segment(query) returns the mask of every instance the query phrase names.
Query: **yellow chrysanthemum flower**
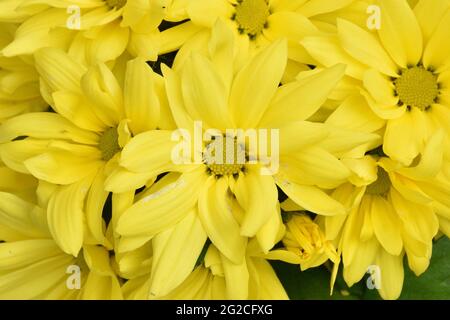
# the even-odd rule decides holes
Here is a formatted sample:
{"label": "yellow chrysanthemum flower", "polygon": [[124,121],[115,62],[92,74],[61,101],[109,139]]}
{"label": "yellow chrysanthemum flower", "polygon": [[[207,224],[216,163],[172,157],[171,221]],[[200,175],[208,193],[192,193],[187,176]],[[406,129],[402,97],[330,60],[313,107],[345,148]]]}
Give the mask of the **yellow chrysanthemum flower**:
{"label": "yellow chrysanthemum flower", "polygon": [[328,66],[338,62],[348,64],[347,75],[359,81],[360,91],[365,97],[369,106],[363,114],[359,114],[361,106],[348,107],[341,111],[334,121],[343,121],[347,123],[357,121],[367,127],[377,127],[376,119],[382,119],[386,126],[383,146],[384,152],[392,158],[401,162],[405,165],[410,165],[417,156],[430,136],[441,127],[449,134],[450,104],[450,46],[446,45],[450,36],[450,3],[446,1],[418,1],[413,11],[406,0],[379,0],[374,3],[379,6],[381,13],[380,29],[373,34],[344,19],[339,19],[337,23],[338,33],[334,36],[305,38],[302,42],[310,54],[323,65]]}
{"label": "yellow chrysanthemum flower", "polygon": [[[236,265],[228,259],[213,245],[209,245],[203,260],[198,263],[194,270],[189,272],[184,281],[164,295],[155,295],[151,286],[154,274],[152,269],[152,277],[146,275],[127,281],[123,288],[124,294],[127,299],[161,299],[178,300],[182,299],[195,300],[201,299],[206,300],[246,299],[257,300],[283,300],[288,298],[286,293],[278,278],[259,247],[258,242],[254,240],[249,243],[245,258],[241,264]],[[167,276],[166,281],[171,282],[171,278]],[[174,268],[170,263],[165,265],[169,267]],[[152,262],[159,264],[158,260]]]}
{"label": "yellow chrysanthemum flower", "polygon": [[[123,90],[111,71],[103,63],[88,69],[75,61],[59,49],[47,48],[36,53],[36,65],[41,77],[42,91],[56,113],[46,112],[30,113],[11,118],[0,127],[1,142],[0,155],[5,164],[16,171],[33,175],[39,179],[48,183],[57,185],[54,190],[47,188],[52,193],[48,210],[50,230],[57,243],[66,252],[76,257],[85,240],[92,244],[99,243],[111,247],[104,235],[104,223],[102,219],[102,209],[108,195],[104,188],[104,182],[108,175],[116,166],[122,149],[133,134],[148,130],[169,128],[173,126],[166,101],[163,80],[151,70],[142,59],[131,60],[127,65]],[[153,178],[150,173],[141,180],[143,184]],[[84,220],[86,220],[87,228],[84,233]]]}
{"label": "yellow chrysanthemum flower", "polygon": [[281,38],[287,38],[289,45],[288,54],[289,58],[284,81],[290,81],[301,71],[309,70],[306,64],[313,64],[314,60],[298,42],[305,37],[318,34],[322,31],[329,32],[335,28],[335,17],[339,14],[359,24],[365,19],[365,13],[367,6],[363,1],[349,0],[327,1],[305,0],[193,0],[186,3],[186,11],[190,20],[182,24],[163,32],[164,43],[161,48],[161,53],[173,51],[182,47],[175,60],[175,67],[183,63],[192,51],[201,52],[206,49],[209,36],[217,20],[221,19],[230,27],[242,52],[241,60],[245,61],[247,54],[251,56],[259,50]]}
{"label": "yellow chrysanthemum flower", "polygon": [[288,251],[293,253],[299,258],[298,264],[300,264],[302,271],[311,268],[319,266],[329,260],[335,263],[338,262],[339,258],[335,248],[331,241],[326,239],[324,234],[319,225],[316,224],[307,214],[295,212],[290,212],[288,215],[288,220],[286,224],[287,231],[282,241],[283,244]]}
{"label": "yellow chrysanthemum flower", "polygon": [[[285,41],[278,41],[254,57],[235,76],[232,71],[234,63],[228,59],[232,51],[233,36],[225,26],[219,23],[215,29],[210,57],[193,55],[179,71],[163,68],[169,102],[177,127],[193,134],[197,129],[201,138],[204,132],[197,126],[196,121],[203,121],[205,129],[216,128],[214,140],[212,137],[191,148],[193,141],[187,143],[191,152],[187,159],[189,164],[177,164],[173,171],[187,171],[180,174],[171,174],[159,181],[139,200],[126,210],[118,220],[116,231],[122,236],[144,241],[187,217],[192,211],[197,212],[207,235],[222,254],[238,265],[243,259],[248,238],[256,237],[264,251],[268,252],[274,245],[283,226],[279,210],[277,185],[287,194],[306,209],[324,215],[345,214],[345,208],[338,202],[329,197],[321,188],[332,189],[345,182],[350,172],[336,157],[326,150],[350,149],[377,140],[378,136],[341,131],[341,136],[348,138],[344,143],[336,141],[336,137],[329,138],[330,131],[324,125],[304,121],[318,110],[343,73],[343,66],[338,65],[306,79],[278,87],[287,62],[287,47]],[[156,132],[148,132],[135,136],[121,152],[120,166],[136,175],[136,188],[141,187],[140,175],[145,176],[158,167],[161,174],[168,165],[173,163],[174,143],[173,134],[161,135]],[[261,174],[261,169],[269,169],[270,165],[259,150],[253,150],[236,142],[219,151],[218,144],[227,132],[227,128],[234,130],[241,128],[279,130],[279,142],[280,164],[278,173],[272,172],[273,176]],[[244,161],[218,164],[209,160],[209,149],[217,150],[224,160],[230,149],[237,150],[234,154],[243,155]],[[110,176],[106,183],[107,190],[117,192],[126,192],[120,172]],[[149,148],[155,152],[142,153]]]}
{"label": "yellow chrysanthemum flower", "polygon": [[[0,299],[122,299],[122,294],[119,282],[110,265],[108,252],[103,247],[87,245],[83,247],[82,253],[76,257],[67,254],[61,250],[52,238],[48,228],[45,209],[35,203],[39,202],[45,205],[47,201],[43,195],[36,197],[37,180],[30,176],[19,174],[2,166],[1,170],[2,179],[0,183]],[[22,187],[18,194],[14,191],[18,188],[18,182]],[[30,192],[24,193],[28,190],[34,190],[33,196]],[[13,177],[21,180],[7,179]]]}
{"label": "yellow chrysanthemum flower", "polygon": [[[0,123],[9,118],[19,114],[36,111],[41,111],[47,108],[47,105],[41,97],[39,89],[39,76],[33,65],[33,58],[25,56],[7,58],[0,53]],[[12,41],[16,27],[14,24],[0,23],[0,50]]]}
{"label": "yellow chrysanthemum flower", "polygon": [[[333,194],[334,198],[351,207],[351,212],[347,215],[321,218],[325,227],[327,239],[334,240],[342,254],[345,280],[350,286],[359,281],[372,265],[379,269],[379,292],[384,299],[395,299],[399,297],[403,283],[403,259],[405,252],[408,258],[409,267],[419,276],[428,268],[432,250],[432,241],[439,229],[439,220],[446,222],[447,227],[450,216],[450,195],[449,180],[441,173],[443,132],[438,132],[429,142],[421,153],[421,160],[413,167],[406,167],[395,161],[384,156],[369,155],[361,159],[346,159],[346,164],[353,170],[352,184],[345,184],[336,189]],[[445,227],[441,229],[448,234],[449,229]]]}
{"label": "yellow chrysanthemum flower", "polygon": [[[93,64],[99,62],[115,61],[127,48],[132,55],[141,57],[147,60],[156,60],[162,41],[158,27],[164,19],[169,20],[184,19],[180,7],[183,0],[41,0],[14,0],[8,6],[15,6],[15,11],[22,13],[30,13],[29,17],[23,21],[17,30],[14,41],[4,48],[2,52],[6,56],[14,56],[24,54],[32,54],[39,49],[48,46],[64,48],[81,63]],[[10,17],[15,17],[15,13],[11,13]]]}

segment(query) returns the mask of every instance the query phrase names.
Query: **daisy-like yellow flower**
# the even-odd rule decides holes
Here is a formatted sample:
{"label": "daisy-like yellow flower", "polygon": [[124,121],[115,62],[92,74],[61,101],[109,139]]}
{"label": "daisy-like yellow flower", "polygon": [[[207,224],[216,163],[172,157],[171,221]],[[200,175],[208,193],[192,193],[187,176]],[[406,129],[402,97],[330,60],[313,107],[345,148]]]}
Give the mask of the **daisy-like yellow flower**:
{"label": "daisy-like yellow flower", "polygon": [[[171,175],[156,183],[149,192],[124,212],[118,220],[116,232],[124,237],[144,242],[155,235],[187,217],[192,211],[197,212],[208,237],[224,256],[236,264],[241,264],[248,239],[256,236],[264,252],[268,252],[274,245],[279,234],[283,229],[277,194],[277,185],[287,194],[306,209],[324,215],[345,214],[345,208],[321,189],[332,189],[345,182],[351,172],[321,144],[331,143],[338,148],[343,145],[335,139],[327,140],[330,132],[325,125],[304,121],[318,110],[343,73],[343,65],[338,65],[306,79],[278,87],[287,62],[287,46],[285,41],[280,40],[263,50],[247,63],[237,74],[233,74],[233,62],[229,58],[233,52],[233,36],[227,27],[219,22],[216,27],[209,56],[194,55],[177,71],[163,67],[170,106],[179,130],[164,137],[153,132],[148,132],[135,136],[122,151],[119,162],[121,167],[137,175],[145,175],[153,168],[164,168],[174,161],[173,141],[181,129],[189,135],[182,140],[192,152],[186,157],[187,162],[177,164],[173,171],[184,169],[184,173]],[[270,171],[272,162],[260,151],[251,149],[247,143],[241,144],[230,132],[241,128],[245,130],[267,129],[268,140],[260,142],[270,150],[276,144],[278,137],[271,135],[271,129],[279,133],[279,170]],[[344,145],[356,147],[378,138],[377,136],[341,131],[342,136],[347,137]],[[116,192],[126,192],[119,174],[113,173],[106,182],[107,189]],[[204,129],[217,129],[197,147],[189,137],[194,137],[195,131],[201,138],[205,132],[197,125],[200,120]],[[210,161],[210,150],[216,150],[216,158],[227,159],[227,153],[242,156],[242,163],[232,158],[227,163]],[[225,148],[219,149],[219,142],[227,139],[232,142]],[[142,186],[142,182],[136,181],[136,188]],[[276,156],[277,147],[269,155]],[[142,154],[143,150],[157,150]],[[271,175],[260,174],[269,171]]]}
{"label": "daisy-like yellow flower", "polygon": [[[270,264],[266,260],[257,242],[254,240],[249,243],[246,254],[246,257],[241,264],[235,265],[229,260],[216,248],[211,244],[207,249],[206,253],[198,263],[194,270],[188,275],[184,281],[168,293],[163,296],[154,296],[151,294],[151,279],[148,275],[139,277],[128,281],[123,287],[124,296],[128,299],[148,299],[189,300],[224,300],[228,299],[237,300],[245,299],[258,300],[283,300],[288,299],[287,295]],[[168,282],[172,279],[167,278]]]}
{"label": "daisy-like yellow flower", "polygon": [[[442,141],[444,136],[442,131],[432,137],[421,152],[421,160],[412,167],[407,167],[385,156],[369,155],[361,159],[346,160],[347,165],[353,170],[352,184],[344,184],[335,190],[334,197],[352,208],[348,215],[321,218],[325,227],[327,239],[335,241],[343,258],[344,278],[349,286],[357,282],[369,271],[374,272],[379,282],[376,286],[383,299],[398,299],[402,289],[404,273],[403,266],[403,258],[406,252],[409,266],[417,276],[422,274],[428,267],[432,251],[432,241],[439,229],[439,220],[445,221],[448,227],[449,212],[449,181],[440,173],[443,153]],[[446,227],[441,229],[448,234]]]}
{"label": "daisy-like yellow flower", "polygon": [[[37,180],[30,176],[23,175],[10,171],[8,177],[7,168],[1,168],[2,176],[0,192],[0,299],[123,299],[119,281],[111,267],[107,250],[103,247],[88,245],[84,246],[83,253],[76,258],[62,251],[52,237],[47,225],[46,211],[37,202],[44,204],[44,208],[47,201],[42,195],[36,197]],[[6,191],[16,189],[18,181],[25,186],[19,193]],[[23,193],[26,189],[34,191],[34,199],[28,195],[24,198]],[[21,179],[16,181],[7,178],[13,176]],[[34,188],[30,185],[34,182]]]}
{"label": "daisy-like yellow flower", "polygon": [[335,263],[338,262],[339,258],[335,248],[331,241],[326,239],[324,234],[319,225],[314,222],[306,213],[290,212],[288,215],[288,220],[286,224],[286,234],[282,240],[283,244],[288,251],[294,253],[299,259],[298,264],[300,264],[302,271],[311,268],[319,266],[328,260],[330,260]]}
{"label": "daisy-like yellow flower", "polygon": [[207,47],[208,37],[217,20],[221,19],[230,27],[243,54],[241,58],[244,62],[248,54],[253,55],[254,53],[281,38],[287,38],[289,48],[288,52],[289,60],[284,81],[290,81],[299,71],[310,70],[305,64],[311,64],[315,62],[298,42],[306,36],[316,35],[322,30],[327,33],[335,28],[335,17],[340,14],[358,23],[364,19],[367,6],[361,1],[349,0],[327,1],[300,0],[193,0],[186,3],[186,11],[190,20],[162,33],[164,42],[161,48],[161,53],[170,52],[182,47],[175,60],[175,67],[183,63],[191,51],[204,51]]}
{"label": "daisy-like yellow flower", "polygon": [[[0,53],[0,123],[13,116],[24,113],[36,111],[41,111],[47,108],[47,105],[40,95],[39,86],[39,76],[34,67],[32,57],[22,56],[9,58],[4,56]],[[0,50],[11,42],[14,36],[14,33],[17,27],[15,24],[7,23],[0,23]]]}
{"label": "daisy-like yellow flower", "polygon": [[337,23],[337,35],[324,37],[312,37],[304,39],[302,43],[313,57],[326,66],[339,62],[348,64],[347,75],[360,81],[361,91],[371,109],[364,112],[368,117],[355,115],[359,110],[348,108],[340,113],[340,120],[357,119],[366,123],[374,124],[373,113],[386,123],[383,147],[385,154],[407,166],[411,164],[432,134],[442,127],[449,134],[450,104],[450,47],[446,44],[450,34],[450,4],[446,1],[418,1],[413,11],[406,0],[378,0],[374,2],[381,10],[380,29],[372,33],[344,19],[339,19]]}
{"label": "daisy-like yellow flower", "polygon": [[[29,113],[12,118],[4,123],[0,128],[1,143],[0,156],[6,165],[16,171],[32,175],[45,182],[44,189],[52,193],[49,203],[48,214],[50,231],[58,244],[65,252],[76,256],[85,241],[91,244],[111,245],[104,235],[104,222],[102,218],[102,209],[108,195],[104,188],[104,182],[109,172],[116,167],[122,149],[133,134],[148,130],[169,128],[173,126],[164,94],[164,85],[160,76],[156,75],[141,58],[128,62],[124,79],[124,90],[111,72],[103,63],[88,69],[75,61],[60,49],[46,48],[36,53],[37,68],[41,76],[42,92],[55,112]],[[150,171],[147,176],[141,177],[143,184],[152,179]],[[50,184],[54,184],[54,191]]]}
{"label": "daisy-like yellow flower", "polygon": [[127,49],[132,55],[141,57],[147,60],[156,60],[161,40],[158,28],[163,19],[182,19],[183,15],[179,13],[180,0],[63,0],[59,1],[47,0],[10,1],[15,4],[17,12],[32,14],[18,27],[14,40],[2,51],[5,56],[13,56],[23,54],[32,54],[38,49],[49,46],[67,49],[70,54],[82,63],[93,64],[99,62],[113,61]]}

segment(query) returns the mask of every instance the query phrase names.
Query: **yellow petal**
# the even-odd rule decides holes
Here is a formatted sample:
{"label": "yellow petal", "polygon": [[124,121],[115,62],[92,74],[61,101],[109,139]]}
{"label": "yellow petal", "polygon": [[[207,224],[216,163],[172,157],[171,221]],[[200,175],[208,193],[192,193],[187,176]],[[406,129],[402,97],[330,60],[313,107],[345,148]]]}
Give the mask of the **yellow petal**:
{"label": "yellow petal", "polygon": [[133,190],[133,191],[138,189],[146,185],[148,181],[155,177],[153,173],[137,173],[133,172],[121,167],[116,167],[108,176],[105,181],[105,190],[116,193],[121,193]]}
{"label": "yellow petal", "polygon": [[168,295],[159,299],[181,300],[184,299],[188,299],[192,300],[197,295],[203,291],[204,286],[208,284],[211,279],[211,274],[207,269],[202,266],[198,266],[200,267],[195,268],[189,277],[178,287]]}
{"label": "yellow petal", "polygon": [[430,67],[434,68],[437,72],[441,72],[447,69],[450,65],[450,47],[447,40],[450,36],[450,12],[447,12],[436,29],[426,47],[423,58],[424,64],[426,67]]}
{"label": "yellow petal", "polygon": [[211,62],[205,58],[197,54],[193,54],[191,58],[184,65],[182,76],[182,88],[183,96],[186,108],[189,113],[194,120],[199,120],[204,121],[207,126],[214,128],[223,130],[234,127],[231,123],[230,115],[228,109],[228,97],[229,93],[224,83],[221,78],[215,70]]}
{"label": "yellow petal", "polygon": [[214,26],[211,33],[211,39],[209,42],[208,49],[211,61],[218,75],[221,78],[226,90],[229,94],[234,74],[234,61],[229,57],[234,57],[235,52],[235,38],[232,31],[222,19],[219,19]]}
{"label": "yellow petal", "polygon": [[328,68],[341,63],[347,65],[346,74],[357,79],[362,79],[364,73],[368,66],[366,66],[349,55],[341,46],[337,35],[332,35],[334,36],[307,37],[302,40],[301,43],[315,59]]}
{"label": "yellow petal", "polygon": [[11,240],[9,241],[24,239],[49,238],[50,235],[48,229],[45,214],[41,209],[12,194],[4,192],[0,192],[0,215],[2,227],[6,227],[11,232],[11,236],[2,235],[2,240]]}
{"label": "yellow petal", "polygon": [[114,276],[114,273],[110,265],[110,261],[108,251],[104,248],[100,246],[92,245],[85,245],[83,248],[83,254],[85,261],[87,265],[91,271],[103,276]]}
{"label": "yellow petal", "polygon": [[169,1],[151,1],[151,2],[140,0],[138,1],[132,1],[128,3],[124,6],[123,19],[121,26],[126,27],[130,26],[134,32],[140,33],[144,33],[157,28],[160,24],[164,17],[165,11]]}
{"label": "yellow petal", "polygon": [[84,214],[83,210],[85,197],[87,193],[91,177],[89,177],[79,182],[66,186],[59,187],[55,192],[51,198],[48,205],[48,220],[50,232],[57,243],[63,251],[74,256],[77,256],[83,244],[84,232],[84,226],[83,224]]}
{"label": "yellow petal", "polygon": [[225,278],[227,297],[229,299],[237,300],[248,299],[248,289],[249,273],[247,267],[246,259],[243,259],[241,263],[236,264],[229,260],[226,256],[222,254],[221,257]]}
{"label": "yellow petal", "polygon": [[38,187],[38,183],[37,179],[29,175],[22,174],[18,172],[12,170],[0,164],[0,175],[2,178],[0,181],[0,190],[3,192],[9,192],[23,198],[25,200],[32,202],[34,201],[36,194],[36,188]]}
{"label": "yellow petal", "polygon": [[119,282],[115,276],[103,276],[99,274],[94,272],[90,272],[83,287],[81,299],[86,300],[118,300],[122,299],[122,293]]}
{"label": "yellow petal", "polygon": [[347,285],[351,286],[361,280],[368,270],[368,267],[374,263],[379,247],[377,242],[373,237],[371,240],[364,242],[359,242],[356,248],[351,264],[344,266],[343,275]]}
{"label": "yellow petal", "polygon": [[403,220],[404,228],[411,236],[425,243],[430,243],[439,230],[439,222],[435,214],[430,206],[426,206],[408,201],[401,196],[398,192],[394,191],[390,192],[393,206],[401,219]]}
{"label": "yellow petal", "polygon": [[287,181],[282,178],[276,177],[277,185],[294,201],[307,210],[321,215],[332,216],[346,213],[345,209],[342,204],[333,199],[318,188],[313,186],[308,186],[297,184]]}
{"label": "yellow petal", "polygon": [[406,199],[413,202],[426,205],[431,203],[432,199],[422,190],[418,183],[411,180],[398,174],[392,173],[389,176],[391,182],[396,191],[397,191]]}
{"label": "yellow petal", "polygon": [[286,37],[288,40],[288,57],[293,60],[304,63],[314,63],[314,61],[305,49],[298,42],[306,36],[311,36],[318,33],[317,27],[308,19],[304,16],[295,12],[285,12],[281,11],[270,15],[267,20],[268,28],[263,30],[263,34],[271,41]]}
{"label": "yellow petal", "polygon": [[167,92],[167,96],[172,113],[176,124],[178,128],[193,128],[194,124],[193,120],[190,117],[187,112],[184,104],[181,87],[181,81],[179,75],[175,72],[163,64],[161,67],[164,76]]}
{"label": "yellow petal", "polygon": [[400,221],[391,204],[383,198],[379,196],[374,196],[372,202],[371,219],[376,237],[387,252],[393,255],[398,255],[402,252],[403,246],[400,230]]}
{"label": "yellow petal", "polygon": [[344,268],[352,263],[356,257],[359,246],[361,242],[361,230],[363,226],[364,220],[364,216],[359,214],[359,207],[354,207],[349,214],[344,226],[342,237],[342,256],[343,260]]}
{"label": "yellow petal", "polygon": [[228,185],[225,179],[218,179],[217,182],[215,177],[210,176],[206,182],[199,196],[199,201],[198,206],[200,219],[211,241],[219,250],[219,251],[234,263],[242,263],[244,257],[247,238],[241,235],[241,231],[238,223],[235,219],[231,211],[229,204],[231,200],[228,190]]}
{"label": "yellow petal", "polygon": [[392,158],[401,162],[406,165],[409,165],[417,156],[422,149],[426,138],[426,129],[425,127],[426,123],[424,118],[425,116],[422,111],[415,108],[413,108],[407,112],[400,118],[388,121],[386,129],[383,148],[384,152]]}
{"label": "yellow petal", "polygon": [[272,176],[267,176],[261,175],[258,169],[254,170],[250,170],[247,174],[240,177],[237,181],[235,186],[234,193],[239,203],[244,210],[245,211],[244,218],[241,224],[241,235],[248,237],[252,237],[260,230],[263,225],[267,223],[270,217],[277,212],[278,195],[275,183]]}
{"label": "yellow petal", "polygon": [[158,123],[160,115],[160,106],[158,97],[155,90],[155,76],[150,67],[145,62],[142,58],[138,58],[128,62],[125,76],[124,99],[125,114],[131,121],[129,125],[134,135],[151,129],[155,129]]}
{"label": "yellow petal", "polygon": [[[230,101],[230,106],[233,117],[237,126],[244,129],[254,127],[261,119],[276,91],[281,80],[287,61],[287,46],[285,41],[279,40],[274,43],[259,53],[242,68],[236,76],[231,90]],[[272,75],[267,78],[267,74]]]}
{"label": "yellow petal", "polygon": [[48,145],[48,141],[38,140],[28,138],[24,140],[19,140],[7,143],[1,144],[0,147],[0,156],[3,162],[10,168],[18,172],[28,174],[30,173],[24,164],[24,161],[32,157],[42,153],[46,151]]}
{"label": "yellow petal", "polygon": [[305,120],[315,113],[324,103],[327,99],[329,94],[335,87],[344,74],[345,65],[339,64],[328,69],[299,81],[287,84],[278,89],[269,107],[260,123],[260,126],[271,126],[273,127],[283,125],[287,122]]}
{"label": "yellow petal", "polygon": [[401,168],[397,171],[403,175],[413,180],[426,180],[437,175],[442,168],[444,135],[443,131],[438,131],[426,142],[425,148],[421,154],[420,162],[417,166],[408,168]]}
{"label": "yellow petal", "polygon": [[65,284],[67,277],[66,270],[67,266],[73,263],[73,257],[66,255],[57,255],[57,256],[45,259],[25,267],[0,275],[0,299],[11,299],[15,300],[20,299],[44,299],[48,297],[47,291],[50,290],[62,282]]}
{"label": "yellow petal", "polygon": [[172,132],[163,130],[152,130],[140,134],[131,139],[122,151],[120,161],[120,165],[131,171],[139,173],[150,173],[157,175],[164,172],[173,167],[172,152],[177,143],[171,140]]}
{"label": "yellow petal", "polygon": [[28,113],[13,118],[7,121],[0,126],[0,142],[4,142],[12,140],[20,136],[27,136],[42,139],[63,139],[86,144],[97,144],[98,140],[98,137],[95,133],[84,130],[77,127],[59,114],[43,112],[37,113]]}
{"label": "yellow petal", "polygon": [[365,195],[361,200],[361,202],[359,208],[359,214],[363,215],[363,225],[362,225],[360,237],[362,241],[369,241],[373,238],[374,234],[374,225],[372,215],[373,198],[375,197]]}
{"label": "yellow petal", "polygon": [[120,87],[114,75],[105,64],[99,64],[95,67],[90,68],[86,74],[81,78],[81,85],[85,96],[92,105],[92,110],[103,123],[110,127],[116,126],[124,117],[122,89]]}
{"label": "yellow petal", "polygon": [[400,295],[402,290],[404,277],[403,260],[403,254],[396,256],[391,255],[384,250],[380,250],[376,260],[376,264],[380,267],[381,273],[381,287],[378,291],[383,299],[392,300],[397,299]]}
{"label": "yellow petal", "polygon": [[[142,33],[131,33],[127,49],[132,55],[143,59],[147,61],[154,61],[158,60],[158,54],[163,54],[161,47],[163,41],[162,34],[158,29],[151,32]],[[174,50],[166,52],[165,53],[171,52],[176,50],[175,48]],[[172,28],[167,29],[171,30]]]}
{"label": "yellow petal", "polygon": [[129,37],[129,29],[120,27],[119,22],[113,22],[104,26],[99,30],[94,39],[90,39],[86,46],[86,53],[89,64],[94,64],[98,62],[104,62],[111,61],[119,57],[125,50],[127,46]]}
{"label": "yellow petal", "polygon": [[86,102],[80,95],[66,91],[57,91],[52,94],[53,102],[52,108],[53,107],[57,113],[61,115],[73,123],[78,127],[86,130],[98,132],[106,130],[105,124],[100,121],[93,111],[93,107]]}
{"label": "yellow petal", "polygon": [[192,21],[188,21],[175,26],[163,31],[161,34],[161,41],[160,54],[164,54],[166,53],[175,51],[181,47],[186,41],[192,37],[202,29],[202,27],[193,23]]}
{"label": "yellow petal", "polygon": [[279,206],[277,206],[277,209],[273,211],[267,222],[262,226],[256,234],[256,237],[260,246],[264,253],[267,253],[281,240],[285,233],[285,227],[283,223]]}
{"label": "yellow petal", "polygon": [[383,46],[393,59],[400,67],[405,68],[409,65],[416,65],[419,61],[421,57],[423,48],[423,42],[420,27],[409,4],[405,1],[378,0],[377,3],[380,7],[381,13],[382,27],[378,32]]}
{"label": "yellow petal", "polygon": [[195,172],[183,174],[177,181],[166,185],[164,178],[154,185],[152,190],[157,189],[137,202],[123,213],[124,214],[119,218],[116,231],[123,236],[129,236],[145,234],[150,237],[178,222],[190,212],[197,202],[199,189],[204,185],[205,174],[203,170]]}
{"label": "yellow petal", "polygon": [[[87,157],[83,155],[77,154],[77,149],[75,145],[72,150],[68,151],[64,150],[49,150],[48,152],[38,155],[26,160],[24,163],[26,167],[32,175],[38,178],[51,183],[67,185],[76,182],[85,177],[92,174],[95,174],[102,164],[102,161],[96,157],[95,148],[92,152],[92,156]],[[87,151],[91,151],[91,148],[87,148]]]}
{"label": "yellow petal", "polygon": [[0,244],[0,270],[11,270],[24,267],[54,256],[63,254],[62,252],[52,239],[34,239],[32,240],[18,241]]}
{"label": "yellow petal", "polygon": [[371,95],[377,104],[388,107],[397,106],[399,98],[394,96],[395,87],[394,84],[376,70],[374,69],[369,69],[364,75],[363,83],[365,87]]}
{"label": "yellow petal", "polygon": [[343,47],[352,57],[384,74],[391,76],[397,76],[397,67],[393,61],[390,58],[376,38],[370,33],[350,22],[339,18],[337,21],[338,32],[341,43]]}
{"label": "yellow petal", "polygon": [[325,139],[319,143],[320,147],[324,149],[333,155],[340,158],[359,158],[364,156],[367,151],[374,149],[381,144],[381,138],[378,134],[372,133],[367,133],[355,130],[350,130],[344,129],[330,125],[328,128],[331,134]]}
{"label": "yellow petal", "polygon": [[128,279],[133,279],[144,275],[147,277],[152,264],[152,256],[153,252],[151,240],[144,245],[136,249],[129,252],[119,253],[116,250],[116,256],[118,261],[120,272],[121,277],[124,277]]}
{"label": "yellow petal", "polygon": [[53,91],[69,91],[81,94],[80,82],[81,78],[86,71],[85,67],[69,57],[63,50],[56,48],[44,48],[35,53],[36,68],[43,79],[50,87]]}
{"label": "yellow petal", "polygon": [[[16,32],[14,41],[4,48],[1,52],[6,56],[13,56],[27,54],[32,54],[37,50],[41,48],[55,46],[57,47],[63,43],[58,43],[58,40],[66,40],[68,39],[52,39],[51,33],[56,27],[65,25],[68,17],[67,12],[56,8],[50,8],[50,9],[40,12],[25,20],[19,27]],[[66,37],[70,35],[71,30],[67,28],[57,28],[60,34]]]}
{"label": "yellow petal", "polygon": [[385,121],[374,114],[363,97],[360,95],[353,95],[345,99],[341,105],[330,115],[326,121],[326,123],[335,126],[339,126],[351,130],[367,132],[374,132],[383,127],[385,123]]}
{"label": "yellow petal", "polygon": [[345,165],[332,155],[321,148],[313,147],[303,148],[301,152],[281,158],[281,168],[293,182],[309,185],[316,185],[320,187],[329,189],[334,188],[343,183],[349,177],[350,172],[345,166]]}
{"label": "yellow petal", "polygon": [[192,211],[174,227],[155,236],[152,241],[153,247],[153,255],[150,294],[154,296],[163,296],[169,293],[186,279],[193,269],[205,243],[207,236],[199,219],[196,211]]}
{"label": "yellow petal", "polygon": [[212,27],[216,21],[220,17],[231,17],[233,10],[233,6],[228,1],[224,0],[211,0],[207,2],[197,1],[193,1],[187,5],[187,12],[191,20],[197,25],[205,27]]}
{"label": "yellow petal", "polygon": [[103,167],[96,175],[93,181],[86,199],[86,221],[88,229],[93,238],[96,242],[96,244],[101,244],[107,247],[112,246],[108,242],[105,237],[105,227],[102,215],[104,205],[108,196],[108,192],[104,190],[105,175]]}
{"label": "yellow petal", "polygon": [[440,0],[432,1],[420,0],[414,8],[414,12],[417,19],[421,27],[422,32],[424,39],[424,43],[428,43],[429,40],[434,32],[441,21],[446,11],[450,6],[450,2],[447,0]]}
{"label": "yellow petal", "polygon": [[301,1],[293,1],[298,3],[303,2],[303,4],[298,9],[298,11],[308,17],[310,17],[322,14],[330,13],[336,11],[345,7],[353,2],[350,0],[335,1],[331,0],[313,0],[308,2]]}
{"label": "yellow petal", "polygon": [[359,187],[369,185],[377,180],[377,169],[378,171],[377,165],[374,159],[370,156],[366,156],[361,159],[344,159],[340,160],[354,173],[349,179],[351,183]]}
{"label": "yellow petal", "polygon": [[260,284],[257,297],[248,296],[251,299],[274,300],[287,300],[288,298],[287,294],[271,265],[264,259],[260,259],[254,258],[248,264],[252,263],[257,272],[257,276],[259,279],[259,284]]}
{"label": "yellow petal", "polygon": [[[360,90],[360,94],[364,96],[368,104],[374,113],[379,117],[383,119],[396,119],[400,117],[407,111],[407,105],[399,106],[396,104],[383,104],[376,101],[372,95],[365,90]],[[381,95],[377,92],[376,97],[380,96],[380,97],[385,99],[388,93],[387,90],[385,95]]]}

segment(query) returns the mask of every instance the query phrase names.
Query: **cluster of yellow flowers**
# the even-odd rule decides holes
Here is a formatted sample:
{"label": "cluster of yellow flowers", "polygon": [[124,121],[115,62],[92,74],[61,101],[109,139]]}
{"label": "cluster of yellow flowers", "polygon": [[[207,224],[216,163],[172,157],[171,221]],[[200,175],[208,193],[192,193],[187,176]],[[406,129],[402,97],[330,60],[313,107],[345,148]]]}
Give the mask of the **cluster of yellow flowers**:
{"label": "cluster of yellow flowers", "polygon": [[428,269],[434,237],[450,234],[450,0],[1,0],[0,5],[0,299],[284,299],[289,298],[269,262],[273,259],[299,265],[299,271],[329,263],[332,287],[340,267],[348,286],[360,281],[373,265],[381,271],[377,288],[385,300],[400,297],[406,265],[418,276]]}

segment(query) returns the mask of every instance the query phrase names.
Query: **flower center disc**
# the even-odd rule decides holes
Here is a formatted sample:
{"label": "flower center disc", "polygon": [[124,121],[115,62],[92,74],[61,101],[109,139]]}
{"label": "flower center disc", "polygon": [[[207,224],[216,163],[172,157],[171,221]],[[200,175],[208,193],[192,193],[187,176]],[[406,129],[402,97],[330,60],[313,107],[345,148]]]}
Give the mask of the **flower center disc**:
{"label": "flower center disc", "polygon": [[100,138],[99,141],[98,147],[100,150],[102,154],[102,159],[106,161],[110,160],[115,154],[121,150],[120,146],[118,142],[118,133],[116,128],[108,128],[103,134]]}
{"label": "flower center disc", "polygon": [[419,108],[423,110],[431,106],[435,101],[439,93],[437,78],[433,73],[421,67],[414,67],[409,69],[404,70],[400,78],[396,79],[394,82],[400,101],[405,105]]}
{"label": "flower center disc", "polygon": [[382,195],[386,194],[389,190],[391,185],[390,179],[388,174],[383,168],[379,167],[378,170],[377,174],[378,176],[376,181],[371,184],[367,186],[366,191],[367,194],[376,195]]}
{"label": "flower center disc", "polygon": [[216,137],[212,142],[208,144],[203,156],[204,162],[211,174],[218,176],[235,175],[243,170],[246,159],[245,150],[242,145],[237,143],[236,139],[232,137]]}
{"label": "flower center disc", "polygon": [[110,8],[115,8],[119,9],[123,7],[127,2],[127,0],[105,0],[107,4]]}
{"label": "flower center disc", "polygon": [[242,0],[238,2],[236,8],[235,19],[239,26],[239,31],[247,33],[250,37],[254,37],[261,33],[265,26],[270,13],[269,11],[269,7],[266,0]]}

